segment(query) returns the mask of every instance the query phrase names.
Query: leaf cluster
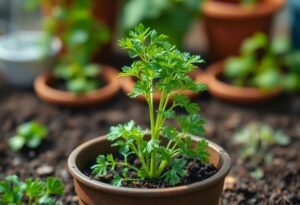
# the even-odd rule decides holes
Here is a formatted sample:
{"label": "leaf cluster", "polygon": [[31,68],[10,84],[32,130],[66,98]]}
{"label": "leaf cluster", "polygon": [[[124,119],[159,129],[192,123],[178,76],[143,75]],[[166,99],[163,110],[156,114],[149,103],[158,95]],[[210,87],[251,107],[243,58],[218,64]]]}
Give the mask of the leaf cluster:
{"label": "leaf cluster", "polygon": [[62,205],[62,203],[58,200],[60,196],[62,196],[64,192],[64,186],[62,182],[57,178],[49,177],[44,181],[29,178],[24,182],[20,181],[18,177],[14,175],[12,175],[5,178],[4,180],[0,181],[0,205],[21,205],[25,204],[30,205]]}
{"label": "leaf cluster", "polygon": [[43,125],[39,123],[32,121],[30,121],[19,126],[17,129],[16,135],[10,138],[9,137],[8,143],[9,147],[14,151],[18,151],[22,149],[25,146],[32,149],[37,148],[42,142],[46,137],[48,133],[48,128]]}
{"label": "leaf cluster", "polygon": [[75,0],[70,3],[67,1],[61,1],[60,4],[54,7],[50,16],[46,17],[44,24],[44,28],[48,35],[49,40],[56,36],[60,37],[63,45],[63,51],[60,56],[59,62],[55,69],[55,76],[60,79],[63,79],[66,83],[66,87],[69,91],[77,93],[84,93],[92,91],[99,87],[99,79],[100,67],[91,63],[92,59],[101,46],[109,40],[110,34],[105,25],[94,18],[92,12],[92,0],[83,1],[79,0]]}
{"label": "leaf cluster", "polygon": [[[290,138],[281,131],[273,130],[269,125],[261,123],[250,123],[234,134],[234,142],[241,145],[240,157],[244,160],[248,160],[251,166],[255,168],[259,167],[260,164],[263,163],[271,164],[273,156],[270,150],[271,147],[276,145],[285,146],[290,143]],[[260,176],[255,178],[261,177],[263,173],[259,168],[256,172],[255,176]]]}
{"label": "leaf cluster", "polygon": [[258,2],[258,0],[240,0],[240,3],[244,6],[252,6],[257,4]]}
{"label": "leaf cluster", "polygon": [[135,27],[138,23],[142,23],[145,25],[155,29],[161,33],[165,33],[171,37],[170,41],[179,47],[183,46],[183,43],[186,32],[189,28],[194,20],[196,16],[198,16],[200,12],[200,8],[203,0],[153,0],[128,0],[123,8],[122,15],[122,27],[123,33],[127,33],[127,32]]}
{"label": "leaf cluster", "polygon": [[295,90],[299,90],[300,86],[299,58],[300,54],[299,52],[291,52],[291,47],[289,41],[283,38],[277,38],[272,41],[269,41],[266,35],[262,33],[257,33],[244,41],[241,47],[241,55],[236,57],[232,57],[226,60],[224,67],[225,67],[224,74],[228,80],[235,85],[240,86],[251,86],[260,88],[264,90],[271,90],[276,87],[281,86],[290,91]]}
{"label": "leaf cluster", "polygon": [[[145,96],[148,106],[150,122],[150,130],[145,130],[132,121],[126,124],[111,127],[108,137],[109,141],[113,142],[112,146],[118,146],[123,157],[122,161],[116,161],[112,155],[105,156],[101,155],[97,158],[97,162],[92,168],[94,176],[101,178],[110,172],[121,168],[124,172],[111,182],[115,185],[122,185],[123,181],[154,179],[163,178],[169,185],[175,185],[181,182],[182,178],[185,174],[186,159],[192,159],[196,158],[203,163],[208,163],[208,143],[203,139],[194,147],[192,141],[192,135],[203,135],[205,131],[204,126],[205,121],[198,115],[200,108],[196,103],[192,103],[186,96],[177,92],[179,90],[190,90],[196,92],[206,89],[205,85],[194,82],[187,74],[197,68],[194,64],[203,62],[200,56],[194,56],[184,52],[181,52],[168,42],[166,35],[159,35],[156,31],[139,24],[135,29],[129,33],[129,37],[125,38],[120,41],[120,46],[128,51],[130,56],[135,59],[132,65],[124,67],[121,76],[135,77],[137,80],[133,92],[128,95],[134,97],[141,95]],[[132,164],[127,160],[130,155],[134,156],[142,163],[138,167]],[[153,92],[160,92],[161,94],[159,105],[154,105],[153,98]],[[167,126],[166,121],[170,119],[177,122],[178,129],[173,126]],[[128,171],[136,171],[137,177],[133,179],[128,176]],[[179,114],[175,108],[180,108],[186,111],[186,114]]]}

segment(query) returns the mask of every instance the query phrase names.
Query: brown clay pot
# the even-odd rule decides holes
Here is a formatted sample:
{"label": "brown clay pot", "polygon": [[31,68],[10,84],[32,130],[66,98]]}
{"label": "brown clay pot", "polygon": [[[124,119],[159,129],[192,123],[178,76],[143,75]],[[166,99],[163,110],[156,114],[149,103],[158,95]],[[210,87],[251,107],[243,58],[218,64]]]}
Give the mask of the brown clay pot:
{"label": "brown clay pot", "polygon": [[224,1],[208,0],[203,5],[203,12],[205,29],[206,31],[210,49],[211,57],[215,60],[219,60],[234,55],[238,55],[239,53],[241,43],[247,38],[251,36],[256,32],[262,32],[270,36],[271,27],[274,15],[281,7],[285,4],[286,0],[262,0],[255,5],[246,7],[236,3],[229,3]]}
{"label": "brown clay pot", "polygon": [[240,87],[228,84],[229,83],[224,82],[219,79],[220,75],[222,75],[223,69],[224,69],[223,62],[219,62],[210,66],[207,71],[209,76],[208,83],[208,88],[210,93],[216,97],[227,101],[246,104],[257,103],[264,102],[270,100],[275,97],[281,94],[283,90],[281,87],[278,87],[273,90],[269,91],[264,91],[258,88],[250,87]]}
{"label": "brown clay pot", "polygon": [[119,83],[117,76],[118,72],[114,68],[107,66],[102,66],[101,79],[103,79],[106,83],[104,86],[92,92],[85,94],[77,94],[53,88],[51,85],[55,80],[54,76],[49,72],[45,73],[41,75],[35,80],[34,87],[36,94],[42,99],[46,101],[54,104],[70,106],[74,107],[87,106],[105,102],[109,100],[117,94],[120,88]]}
{"label": "brown clay pot", "polygon": [[[91,179],[80,171],[85,168],[89,162],[93,162],[99,154],[115,153],[118,150],[114,150],[110,147],[110,143],[104,136],[92,140],[85,143],[76,148],[71,154],[68,160],[68,167],[70,172],[74,178],[75,189],[80,201],[80,204],[85,205],[168,205],[218,205],[219,199],[222,192],[225,177],[229,172],[231,165],[231,160],[228,154],[220,147],[212,142],[208,141],[210,154],[210,162],[214,164],[219,170],[215,175],[205,180],[189,185],[171,188],[153,189],[143,189],[131,188],[117,187]],[[193,141],[195,142],[200,139],[194,136]]]}
{"label": "brown clay pot", "polygon": [[[122,90],[127,94],[133,91],[135,83],[135,82],[134,78],[130,77],[122,77],[120,82]],[[190,77],[195,80],[198,79],[197,83],[205,83],[206,85],[206,79],[204,76],[204,72],[198,70],[191,73],[190,72]],[[199,94],[194,92],[188,91],[180,91],[177,93],[181,93],[185,95],[191,99],[195,98],[195,97]],[[159,103],[160,101],[161,93],[156,92],[156,93],[153,94],[153,97],[154,103]],[[137,100],[145,102],[146,101],[145,97],[140,95],[136,97]]]}

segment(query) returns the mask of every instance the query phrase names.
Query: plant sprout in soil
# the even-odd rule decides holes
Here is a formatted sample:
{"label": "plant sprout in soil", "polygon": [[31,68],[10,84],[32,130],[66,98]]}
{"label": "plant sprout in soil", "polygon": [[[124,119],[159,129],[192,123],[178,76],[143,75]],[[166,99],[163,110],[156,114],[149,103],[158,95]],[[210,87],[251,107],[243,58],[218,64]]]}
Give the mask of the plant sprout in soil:
{"label": "plant sprout in soil", "polygon": [[281,131],[276,130],[272,129],[269,125],[262,123],[256,122],[254,123],[250,123],[246,125],[241,129],[235,133],[234,138],[234,142],[241,145],[240,157],[249,164],[252,169],[251,176],[257,179],[261,179],[264,175],[263,171],[260,167],[261,163],[266,164],[272,164],[273,159],[273,155],[270,150],[272,146],[280,145],[281,146],[287,146],[290,142],[290,138],[285,134]]}
{"label": "plant sprout in soil", "polygon": [[[165,35],[159,35],[156,31],[139,24],[135,29],[129,33],[129,37],[122,39],[119,43],[121,47],[127,50],[131,58],[136,59],[131,66],[125,66],[120,76],[129,76],[138,79],[135,85],[134,91],[128,95],[133,98],[140,95],[144,95],[146,99],[148,106],[150,122],[150,130],[145,130],[132,121],[126,124],[112,127],[108,136],[108,140],[112,142],[113,147],[118,146],[121,157],[117,157],[112,154],[98,156],[96,162],[92,167],[92,175],[97,179],[105,178],[109,173],[114,173],[114,178],[109,182],[116,186],[120,186],[125,183],[134,183],[139,181],[156,180],[162,180],[168,185],[174,186],[181,183],[184,176],[187,174],[185,168],[189,160],[197,159],[198,164],[209,164],[208,142],[203,139],[199,141],[195,147],[192,146],[192,135],[203,135],[205,131],[203,126],[205,122],[198,113],[200,111],[199,107],[196,103],[192,103],[186,96],[176,93],[180,90],[190,90],[194,92],[204,91],[206,88],[205,84],[196,84],[187,74],[197,68],[196,64],[204,62],[200,57],[181,52],[174,46],[167,41],[168,37]],[[160,91],[161,95],[159,104],[156,108],[153,101],[153,93]],[[179,130],[174,127],[166,124],[167,119],[175,120],[180,128]],[[187,115],[179,114],[175,108],[181,108],[187,112]],[[131,162],[132,156],[136,158],[138,163]]]}
{"label": "plant sprout in soil", "polygon": [[42,142],[46,137],[48,133],[48,128],[37,122],[31,121],[23,124],[18,127],[16,133],[13,137],[9,138],[8,143],[9,147],[14,151],[18,151],[22,149],[25,146],[31,149],[37,148]]}
{"label": "plant sprout in soil", "polygon": [[62,201],[59,201],[59,197],[63,195],[64,191],[64,185],[58,178],[50,177],[47,178],[45,182],[37,179],[33,179],[29,178],[24,182],[20,181],[18,177],[14,175],[11,176],[7,176],[4,180],[0,181],[0,205],[42,205],[62,205]]}

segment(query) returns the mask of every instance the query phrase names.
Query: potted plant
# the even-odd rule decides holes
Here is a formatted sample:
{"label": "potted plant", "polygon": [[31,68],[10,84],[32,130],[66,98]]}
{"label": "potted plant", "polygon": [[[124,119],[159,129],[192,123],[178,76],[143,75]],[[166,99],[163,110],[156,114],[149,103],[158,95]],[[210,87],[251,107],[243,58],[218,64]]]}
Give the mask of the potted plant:
{"label": "potted plant", "polygon": [[[195,69],[194,64],[202,61],[200,57],[181,52],[168,42],[166,35],[158,35],[156,31],[145,27],[140,24],[131,32],[129,37],[120,41],[121,47],[127,50],[132,58],[136,59],[130,67],[124,67],[121,76],[134,76],[138,78],[134,89],[130,96],[134,97],[145,94],[149,108],[150,127],[149,131],[143,129],[132,121],[127,124],[112,127],[109,134],[84,143],[74,150],[69,157],[68,162],[69,169],[74,178],[75,188],[81,204],[107,204],[116,205],[127,204],[136,205],[141,204],[146,205],[155,204],[159,205],[174,204],[178,205],[189,204],[203,204],[217,205],[222,191],[224,180],[230,169],[231,161],[228,155],[222,148],[210,141],[194,136],[204,134],[204,120],[198,115],[199,109],[197,103],[192,103],[185,95],[172,93],[175,89],[196,91],[203,90],[203,85],[194,82],[187,73]],[[152,90],[159,89],[161,93],[159,106],[154,106]],[[166,119],[173,119],[179,123],[180,131],[174,127],[166,124]],[[175,107],[180,107],[187,111],[187,115],[180,115],[175,111]],[[168,106],[170,98],[174,98],[172,103]]]}
{"label": "potted plant", "polygon": [[204,18],[204,23],[210,48],[210,52],[213,59],[220,60],[232,55],[238,55],[239,49],[241,44],[246,38],[251,36],[256,32],[262,32],[268,35],[270,34],[273,17],[280,8],[285,4],[285,0],[206,0],[203,5],[202,10]]}
{"label": "potted plant", "polygon": [[184,44],[185,36],[188,30],[193,22],[199,14],[199,9],[201,6],[201,0],[169,1],[171,0],[150,1],[148,0],[127,0],[123,7],[121,22],[121,30],[123,34],[127,34],[127,32],[135,27],[138,23],[142,23],[145,25],[155,29],[159,32],[167,34],[170,38],[171,43],[175,44],[178,48],[183,48]]}
{"label": "potted plant", "polygon": [[110,37],[109,32],[104,25],[93,18],[90,10],[91,5],[87,0],[83,5],[81,1],[76,1],[71,5],[62,5],[50,16],[45,20],[45,28],[49,36],[58,36],[60,37],[64,47],[54,71],[46,73],[38,77],[35,83],[35,90],[38,96],[43,99],[52,103],[73,106],[84,106],[106,101],[115,96],[119,89],[119,84],[116,77],[117,71],[112,67],[93,63],[93,59],[94,55],[99,49]]}
{"label": "potted plant", "polygon": [[[269,42],[267,36],[262,33],[257,33],[250,38],[246,39],[241,48],[241,55],[237,57],[231,57],[226,60],[215,63],[208,68],[209,75],[209,91],[216,97],[229,101],[243,103],[255,103],[269,100],[282,93],[283,89],[290,87],[290,90],[297,88],[297,80],[293,82],[288,82],[295,77],[295,73],[288,72],[290,68],[286,62],[286,60],[291,54],[287,55],[290,49],[287,41],[282,38],[275,39],[271,42]],[[294,77],[288,77],[291,73]],[[294,83],[290,85],[289,83]]]}

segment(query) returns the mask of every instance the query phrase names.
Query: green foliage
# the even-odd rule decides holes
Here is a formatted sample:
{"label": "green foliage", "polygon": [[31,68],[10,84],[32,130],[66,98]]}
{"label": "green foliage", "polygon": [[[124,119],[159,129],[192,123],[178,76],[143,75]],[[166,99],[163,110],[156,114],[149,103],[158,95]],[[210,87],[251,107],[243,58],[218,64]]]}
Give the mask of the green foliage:
{"label": "green foliage", "polygon": [[14,175],[5,178],[4,180],[0,181],[0,205],[21,205],[25,204],[30,205],[62,205],[62,203],[57,199],[64,194],[64,186],[62,182],[58,179],[53,177],[48,177],[45,182],[38,180],[28,179],[24,182],[20,181],[18,177]]}
{"label": "green foliage", "polygon": [[44,24],[44,28],[47,32],[49,41],[56,36],[60,37],[63,45],[63,51],[60,56],[59,62],[55,69],[55,76],[60,79],[64,80],[66,83],[66,88],[70,91],[76,93],[85,93],[90,92],[98,88],[100,85],[99,75],[100,71],[100,67],[91,63],[92,59],[101,46],[109,40],[110,36],[108,29],[100,22],[99,22],[93,17],[92,10],[91,0],[82,1],[80,0],[76,0],[69,3],[62,1],[58,6],[54,7],[50,16],[46,17]]}
{"label": "green foliage", "polygon": [[127,1],[123,9],[122,20],[122,27],[123,33],[127,33],[127,31],[133,29],[138,23],[142,23],[147,26],[151,27],[155,29],[161,33],[164,33],[171,37],[170,41],[180,47],[183,46],[184,37],[187,31],[190,27],[195,17],[199,15],[201,5],[203,1],[201,0],[135,0],[127,0]]}
{"label": "green foliage", "polygon": [[241,4],[247,6],[252,6],[258,3],[258,0],[240,0]]}
{"label": "green foliage", "polygon": [[290,52],[291,47],[288,41],[283,38],[277,38],[270,42],[263,33],[257,33],[244,41],[241,47],[241,55],[237,57],[232,57],[226,60],[224,74],[228,80],[235,85],[245,87],[243,86],[257,87],[266,90],[271,90],[279,86],[283,86],[286,90],[291,91],[299,90],[300,86],[299,57],[299,53],[295,52]]}
{"label": "green foliage", "polygon": [[[96,163],[92,168],[94,177],[104,177],[108,172],[121,169],[125,171],[111,182],[114,185],[121,186],[122,182],[135,180],[154,179],[163,178],[169,185],[175,185],[179,183],[184,175],[184,168],[186,161],[180,158],[189,159],[197,158],[203,163],[208,163],[208,143],[202,138],[194,149],[192,145],[191,135],[204,135],[204,120],[197,114],[200,110],[198,105],[191,102],[186,96],[176,93],[180,90],[190,90],[196,92],[201,91],[206,88],[203,84],[197,84],[187,75],[197,67],[194,64],[204,62],[199,56],[194,56],[187,53],[183,53],[178,50],[174,46],[167,42],[167,36],[158,34],[155,30],[151,30],[140,24],[134,30],[129,33],[129,37],[125,38],[120,41],[120,46],[128,50],[129,55],[136,60],[131,66],[123,68],[123,72],[119,75],[134,77],[137,79],[133,92],[129,94],[132,97],[144,95],[148,104],[150,123],[150,130],[145,130],[132,121],[126,124],[111,127],[108,140],[113,142],[113,146],[118,146],[123,157],[123,161],[115,161],[112,155],[103,156],[103,155],[98,156]],[[140,167],[133,165],[126,159],[131,155],[135,156],[141,163]],[[161,96],[160,101],[158,106],[154,106],[153,95],[156,92],[160,92]],[[180,129],[178,131],[175,127],[166,125],[167,119],[174,119],[177,123]],[[130,178],[127,171],[133,171],[137,173],[137,178]],[[178,114],[175,108],[181,108],[186,111],[187,115]]]}
{"label": "green foliage", "polygon": [[263,176],[263,171],[259,167],[260,163],[265,163],[269,164],[272,163],[273,154],[269,151],[271,147],[277,145],[284,146],[290,144],[290,138],[281,131],[274,130],[269,126],[265,124],[259,123],[250,123],[240,130],[234,135],[234,142],[242,146],[241,150],[240,155],[243,160],[249,160],[249,164],[255,169],[252,174],[255,178],[259,178]]}
{"label": "green foliage", "polygon": [[16,135],[8,139],[8,144],[13,151],[17,151],[21,150],[25,145],[29,148],[33,149],[38,147],[46,137],[48,133],[48,131],[47,127],[43,126],[43,125],[33,121],[22,124],[23,125],[18,126]]}

